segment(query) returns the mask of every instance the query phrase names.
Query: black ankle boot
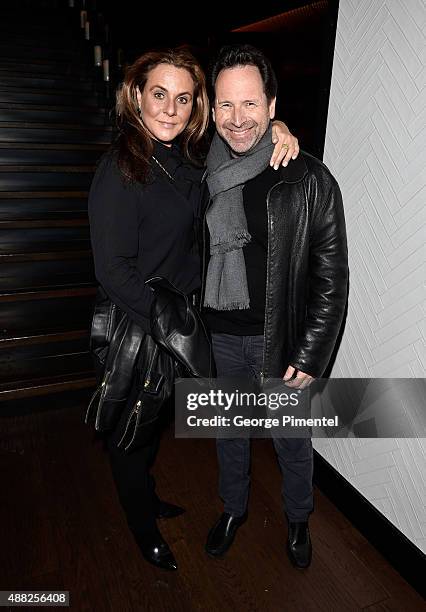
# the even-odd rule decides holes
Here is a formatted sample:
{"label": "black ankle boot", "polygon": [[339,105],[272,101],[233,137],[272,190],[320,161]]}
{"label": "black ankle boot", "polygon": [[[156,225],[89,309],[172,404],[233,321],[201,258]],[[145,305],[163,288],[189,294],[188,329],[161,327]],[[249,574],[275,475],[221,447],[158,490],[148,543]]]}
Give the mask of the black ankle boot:
{"label": "black ankle boot", "polygon": [[306,568],[311,564],[312,548],[308,524],[308,521],[302,522],[288,522],[288,529],[287,553],[294,566],[298,568]]}
{"label": "black ankle boot", "polygon": [[247,515],[245,514],[240,517],[235,517],[227,513],[223,513],[219,519],[209,532],[205,549],[210,556],[216,557],[220,557],[224,555],[233,543],[238,528],[245,522]]}

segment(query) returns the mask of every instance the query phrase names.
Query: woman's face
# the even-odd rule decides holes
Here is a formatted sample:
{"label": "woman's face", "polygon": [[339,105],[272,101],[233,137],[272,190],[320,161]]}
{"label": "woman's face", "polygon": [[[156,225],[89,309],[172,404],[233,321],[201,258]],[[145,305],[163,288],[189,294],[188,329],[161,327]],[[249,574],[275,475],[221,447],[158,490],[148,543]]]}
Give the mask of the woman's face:
{"label": "woman's face", "polygon": [[193,104],[194,84],[190,73],[185,69],[166,64],[159,64],[149,72],[143,91],[137,91],[137,97],[141,112],[141,119],[153,138],[169,144],[173,139],[184,131],[190,119]]}

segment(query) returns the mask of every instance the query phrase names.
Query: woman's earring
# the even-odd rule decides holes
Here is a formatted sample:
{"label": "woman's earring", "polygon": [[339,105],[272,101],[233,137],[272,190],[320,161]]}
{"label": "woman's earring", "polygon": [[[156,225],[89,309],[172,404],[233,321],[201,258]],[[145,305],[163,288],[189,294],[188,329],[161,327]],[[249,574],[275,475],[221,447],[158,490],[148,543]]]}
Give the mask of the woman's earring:
{"label": "woman's earring", "polygon": [[141,109],[139,105],[137,108],[138,115],[141,116]]}

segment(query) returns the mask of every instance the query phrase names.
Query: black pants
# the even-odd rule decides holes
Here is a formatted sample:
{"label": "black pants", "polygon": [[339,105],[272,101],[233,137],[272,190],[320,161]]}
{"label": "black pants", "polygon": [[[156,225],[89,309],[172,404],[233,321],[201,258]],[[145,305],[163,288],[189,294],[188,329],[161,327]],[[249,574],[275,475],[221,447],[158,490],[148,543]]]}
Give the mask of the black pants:
{"label": "black pants", "polygon": [[[313,452],[310,438],[274,438],[273,442],[282,474],[282,493],[285,511],[290,521],[306,521],[313,508],[313,489],[312,485],[313,465]],[[242,516],[247,508],[250,483],[250,440],[245,438],[239,439],[217,439],[217,451],[219,466],[219,492],[224,504],[224,511],[234,516]],[[262,367],[263,353],[263,335],[243,336],[213,333],[212,339],[218,377],[258,378]]]}
{"label": "black pants", "polygon": [[159,423],[148,444],[137,449],[128,454],[116,447],[124,430],[124,426],[134,402],[136,395],[136,388],[134,387],[129,399],[126,410],[122,414],[120,421],[114,431],[105,437],[105,445],[107,449],[112,472],[119,498],[127,519],[130,529],[135,533],[145,536],[154,535],[157,531],[155,514],[158,508],[159,500],[155,492],[155,482],[150,470],[155,458],[158,447],[161,427]]}

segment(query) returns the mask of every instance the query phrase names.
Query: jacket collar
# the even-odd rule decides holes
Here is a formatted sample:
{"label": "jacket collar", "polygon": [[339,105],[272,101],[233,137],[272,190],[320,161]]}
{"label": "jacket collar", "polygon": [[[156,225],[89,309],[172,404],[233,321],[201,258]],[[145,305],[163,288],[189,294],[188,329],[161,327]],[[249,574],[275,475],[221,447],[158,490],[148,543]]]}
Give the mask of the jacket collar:
{"label": "jacket collar", "polygon": [[291,160],[287,167],[280,166],[280,181],[291,184],[299,182],[303,180],[306,175],[308,171],[306,163],[303,152],[301,150],[296,160]]}

